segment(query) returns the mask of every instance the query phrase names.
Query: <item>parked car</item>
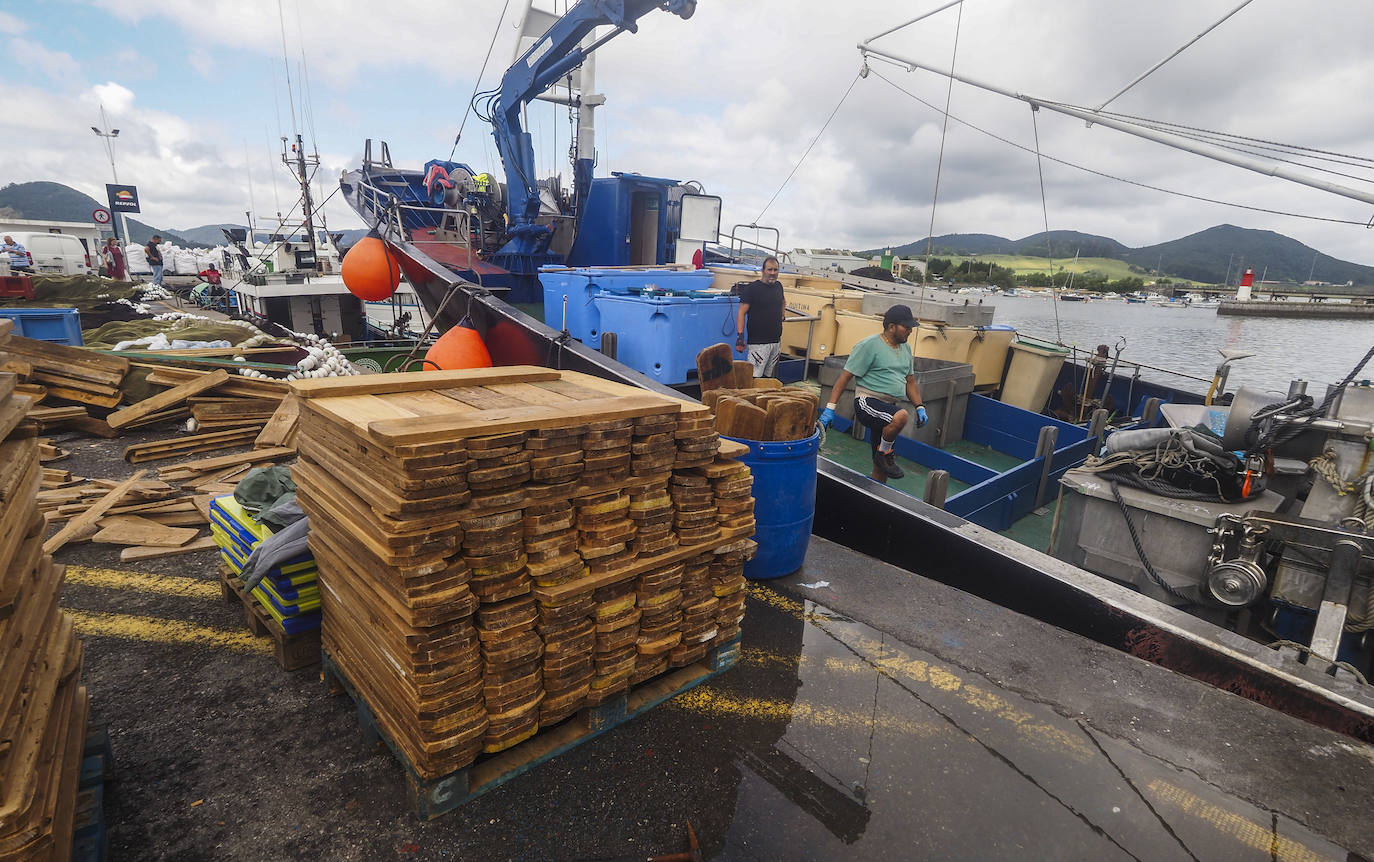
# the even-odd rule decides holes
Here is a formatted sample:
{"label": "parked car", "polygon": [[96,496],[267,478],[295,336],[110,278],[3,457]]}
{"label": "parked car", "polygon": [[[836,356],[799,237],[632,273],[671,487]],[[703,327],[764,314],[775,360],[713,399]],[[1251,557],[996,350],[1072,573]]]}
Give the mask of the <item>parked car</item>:
{"label": "parked car", "polygon": [[32,269],[35,274],[45,273],[71,275],[95,274],[97,270],[91,253],[79,238],[66,234],[42,232],[9,232],[9,236],[25,247],[32,260]]}

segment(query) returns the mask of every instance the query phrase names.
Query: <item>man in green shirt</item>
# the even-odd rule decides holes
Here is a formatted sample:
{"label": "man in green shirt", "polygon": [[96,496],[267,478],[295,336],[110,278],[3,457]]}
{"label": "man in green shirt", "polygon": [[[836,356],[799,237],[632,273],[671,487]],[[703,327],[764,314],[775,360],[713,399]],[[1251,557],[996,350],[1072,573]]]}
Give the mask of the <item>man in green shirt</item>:
{"label": "man in green shirt", "polygon": [[820,417],[821,424],[828,427],[833,420],[836,401],[846,390],[851,380],[855,381],[855,419],[870,430],[870,441],[873,448],[873,479],[883,483],[889,478],[901,478],[905,472],[896,464],[893,452],[894,442],[909,420],[911,414],[897,403],[904,397],[914,405],[918,429],[929,420],[915,379],[913,354],[906,343],[917,324],[908,306],[895,304],[883,314],[883,332],[860,340],[854,347],[831,392],[830,399]]}

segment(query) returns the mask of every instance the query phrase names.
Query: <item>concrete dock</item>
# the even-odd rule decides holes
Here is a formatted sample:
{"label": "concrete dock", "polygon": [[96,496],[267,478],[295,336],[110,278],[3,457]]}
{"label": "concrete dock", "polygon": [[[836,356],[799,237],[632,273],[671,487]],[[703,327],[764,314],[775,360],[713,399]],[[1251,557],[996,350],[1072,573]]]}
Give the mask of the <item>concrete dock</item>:
{"label": "concrete dock", "polygon": [[[69,568],[63,601],[86,643],[85,671],[96,718],[109,723],[117,774],[105,792],[113,858],[172,859],[630,859],[686,851],[689,821],[708,859],[1003,858],[1106,859],[1374,859],[1368,800],[1374,781],[1374,748],[815,538],[805,567],[788,579],[751,585],[741,661],[734,669],[510,781],[447,816],[425,823],[411,816],[401,769],[388,751],[367,746],[348,698],[327,696],[316,667],[284,673],[265,644],[243,630],[241,609],[220,600],[213,552],[120,566],[111,545],[71,544],[57,555]],[[115,441],[72,439],[66,470],[115,478],[132,471],[117,454],[140,434]]]}
{"label": "concrete dock", "polygon": [[1222,300],[1217,309],[1217,315],[1242,316],[1256,316],[1319,319],[1374,319],[1374,304],[1259,301]]}

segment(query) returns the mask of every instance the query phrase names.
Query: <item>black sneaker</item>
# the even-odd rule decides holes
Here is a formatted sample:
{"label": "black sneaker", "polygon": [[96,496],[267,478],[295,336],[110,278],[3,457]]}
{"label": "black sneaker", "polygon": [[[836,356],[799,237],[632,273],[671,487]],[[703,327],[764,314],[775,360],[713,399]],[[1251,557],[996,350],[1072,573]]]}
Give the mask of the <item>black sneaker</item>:
{"label": "black sneaker", "polygon": [[875,467],[889,478],[896,479],[902,478],[905,475],[903,470],[896,462],[894,453],[883,453],[875,451],[873,456]]}

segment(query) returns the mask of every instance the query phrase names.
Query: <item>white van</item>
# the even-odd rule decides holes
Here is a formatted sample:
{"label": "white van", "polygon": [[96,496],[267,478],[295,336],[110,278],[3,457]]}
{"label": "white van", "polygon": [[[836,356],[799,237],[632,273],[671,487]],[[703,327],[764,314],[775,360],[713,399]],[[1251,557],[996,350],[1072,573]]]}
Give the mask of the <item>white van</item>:
{"label": "white van", "polygon": [[32,259],[32,269],[35,274],[44,273],[72,275],[93,274],[97,272],[92,255],[80,239],[72,235],[43,232],[12,232],[7,234],[25,247]]}

